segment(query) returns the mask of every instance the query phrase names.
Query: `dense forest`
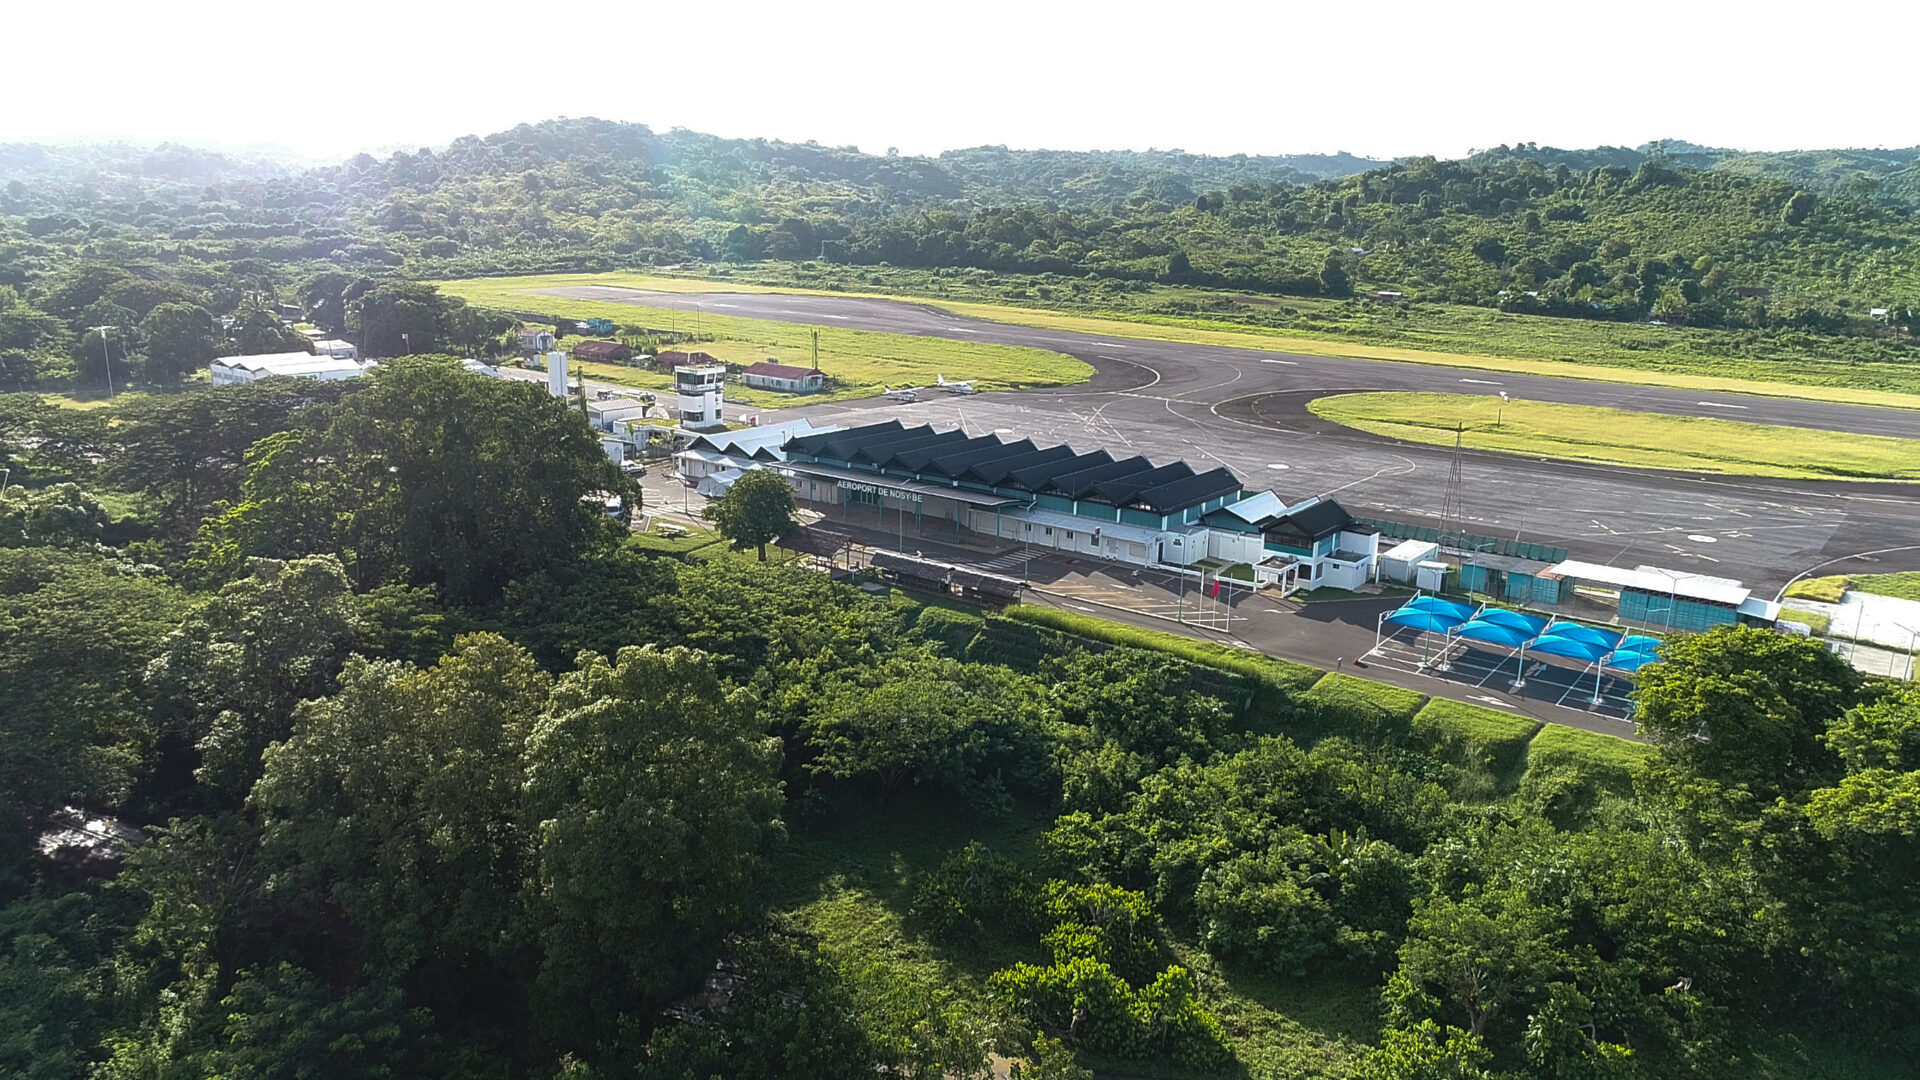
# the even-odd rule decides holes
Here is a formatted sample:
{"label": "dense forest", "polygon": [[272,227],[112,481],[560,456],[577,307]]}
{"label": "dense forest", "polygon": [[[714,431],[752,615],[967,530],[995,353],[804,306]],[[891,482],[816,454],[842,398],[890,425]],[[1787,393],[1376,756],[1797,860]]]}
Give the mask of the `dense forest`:
{"label": "dense forest", "polygon": [[[1207,157],[1174,151],[1082,153],[976,148],[927,157],[711,136],[593,120],[556,120],[379,160],[365,154],[331,167],[296,172],[187,149],[0,147],[0,288],[0,378],[17,388],[75,379],[102,381],[115,354],[137,369],[152,356],[159,379],[214,350],[255,350],[276,335],[277,303],[298,304],[324,327],[354,334],[357,294],[403,280],[478,274],[782,261],[1034,275],[1124,289],[1164,283],[1264,294],[1344,298],[1391,292],[1412,300],[1586,319],[1637,320],[1803,338],[1842,335],[1872,342],[1873,360],[1910,360],[1911,324],[1920,303],[1920,193],[1911,150],[1743,154],[1674,143],[1580,151],[1505,145],[1462,160],[1371,161],[1352,157]],[[108,266],[142,283],[131,295],[71,284]],[[434,344],[476,352],[492,338],[471,322]],[[156,302],[181,305],[147,325]]]}
{"label": "dense forest", "polygon": [[[1463,706],[1409,720],[1402,691],[1229,650],[1112,646],[1089,627],[860,588],[720,545],[686,555],[649,546],[599,507],[623,483],[578,415],[534,385],[475,378],[446,358],[408,358],[349,382],[203,386],[80,412],[22,393],[0,403],[0,835],[0,1075],[35,1078],[982,1076],[1000,1053],[1029,1078],[1090,1075],[1620,1078],[1893,1075],[1914,1050],[1920,964],[1914,905],[1920,694],[1858,674],[1815,642],[1744,628],[1673,641],[1641,676],[1636,720],[1653,753],[1517,759],[1498,718]],[[1335,1000],[1345,1040],[1315,1041],[1270,1002]],[[911,822],[907,846],[881,845],[860,879],[844,838],[895,819]]]}

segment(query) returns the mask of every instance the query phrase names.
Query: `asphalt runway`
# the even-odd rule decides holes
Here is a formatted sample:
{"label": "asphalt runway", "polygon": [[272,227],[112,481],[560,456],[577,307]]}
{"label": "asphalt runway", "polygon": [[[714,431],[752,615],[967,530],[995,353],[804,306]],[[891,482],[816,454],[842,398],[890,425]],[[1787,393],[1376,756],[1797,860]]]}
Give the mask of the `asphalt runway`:
{"label": "asphalt runway", "polygon": [[[903,405],[880,399],[783,410],[852,425],[891,417],[1074,445],[1228,466],[1252,488],[1273,488],[1289,499],[1332,494],[1356,514],[1438,526],[1453,450],[1399,442],[1327,424],[1305,411],[1304,401],[1328,393],[1379,390],[1509,393],[1517,397],[1902,437],[1920,437],[1920,412],[1470,371],[1443,367],[1100,337],[969,319],[910,302],[782,294],[674,294],[586,285],[537,293],[954,339],[1039,347],[1073,355],[1096,367],[1092,382],[1060,389],[958,396],[928,391],[922,401]],[[1468,532],[1565,546],[1575,558],[1615,565],[1650,565],[1740,579],[1767,597],[1800,572],[1835,559],[1830,572],[1920,569],[1920,485],[1776,480],[1660,472],[1463,452],[1461,499]]]}

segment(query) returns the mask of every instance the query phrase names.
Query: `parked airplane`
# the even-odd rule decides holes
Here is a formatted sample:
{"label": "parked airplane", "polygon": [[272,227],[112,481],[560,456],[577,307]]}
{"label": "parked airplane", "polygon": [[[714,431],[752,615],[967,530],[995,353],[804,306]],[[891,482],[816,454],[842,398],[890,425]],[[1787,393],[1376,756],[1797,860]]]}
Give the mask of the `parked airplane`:
{"label": "parked airplane", "polygon": [[911,403],[918,401],[918,388],[908,388],[894,389],[883,385],[884,395],[895,402],[904,403]]}
{"label": "parked airplane", "polygon": [[976,393],[971,381],[946,381],[943,374],[937,374],[937,384],[939,388],[951,393],[962,395],[970,395]]}

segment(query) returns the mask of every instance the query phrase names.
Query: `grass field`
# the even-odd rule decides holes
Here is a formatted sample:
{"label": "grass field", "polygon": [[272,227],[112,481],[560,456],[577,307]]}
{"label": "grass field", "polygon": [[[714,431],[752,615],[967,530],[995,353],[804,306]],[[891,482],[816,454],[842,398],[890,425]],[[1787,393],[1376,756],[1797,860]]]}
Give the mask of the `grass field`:
{"label": "grass field", "polygon": [[1537,401],[1502,402],[1493,396],[1420,393],[1368,393],[1329,396],[1312,401],[1308,407],[1321,418],[1379,435],[1434,445],[1453,445],[1457,424],[1465,424],[1464,445],[1469,448],[1543,457],[1687,471],[1804,479],[1920,480],[1920,441]]}
{"label": "grass field", "polygon": [[1840,575],[1801,579],[1789,585],[1785,591],[1785,597],[1839,603],[1849,589],[1879,595],[1920,602],[1920,571],[1878,574]]}
{"label": "grass field", "polygon": [[1780,620],[1800,623],[1808,626],[1815,636],[1827,636],[1831,623],[1831,617],[1822,613],[1782,607],[1778,617]]}
{"label": "grass field", "polygon": [[[1074,301],[1071,289],[969,286],[979,274],[951,278],[887,268],[832,268],[846,272],[837,277],[782,264],[768,264],[699,277],[633,273],[559,275],[463,280],[456,292],[504,283],[511,301],[487,300],[495,306],[525,306],[523,289],[583,284],[598,284],[673,292],[775,292],[889,298],[907,296],[959,314],[1019,325],[1100,335],[1414,363],[1603,381],[1920,409],[1920,365],[1831,358],[1816,342],[1801,346],[1771,342],[1748,344],[1724,332],[1512,314],[1482,308],[1432,304],[1386,305],[1313,298],[1256,298],[1162,285],[1130,298],[1135,310],[1112,310],[1113,296]],[[1280,309],[1293,314],[1292,324],[1281,328],[1253,325],[1228,317],[1170,316],[1150,309],[1170,302],[1203,308],[1225,306],[1252,317]],[[1011,290],[1015,303],[995,298]]]}
{"label": "grass field", "polygon": [[[874,396],[886,386],[928,386],[941,374],[952,380],[973,381],[980,390],[1061,386],[1087,381],[1094,369],[1076,358],[1040,349],[960,341],[708,314],[699,318],[699,331],[714,340],[688,347],[708,352],[727,362],[747,364],[769,359],[803,367],[812,363],[812,332],[819,330],[820,366],[834,381],[827,392],[805,395],[779,394],[728,386],[728,400],[763,408]],[[534,291],[587,283],[645,288],[658,288],[662,280],[625,275],[562,275],[513,278],[470,279],[438,283],[443,291],[481,305],[505,309],[538,311],[573,318],[604,317],[622,324],[687,330],[692,327],[688,313],[609,301],[577,300],[541,295]],[[671,387],[671,378],[639,369],[597,364],[586,366],[589,377],[655,391]]]}

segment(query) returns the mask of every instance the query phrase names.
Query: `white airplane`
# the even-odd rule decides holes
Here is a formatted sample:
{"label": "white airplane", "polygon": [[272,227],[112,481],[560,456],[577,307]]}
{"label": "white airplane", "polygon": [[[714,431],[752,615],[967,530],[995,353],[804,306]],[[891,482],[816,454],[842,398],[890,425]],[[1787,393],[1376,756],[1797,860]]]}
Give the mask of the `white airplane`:
{"label": "white airplane", "polygon": [[918,400],[918,388],[909,388],[893,389],[883,384],[884,395],[895,402],[904,403],[912,403]]}
{"label": "white airplane", "polygon": [[948,392],[961,395],[970,395],[976,393],[971,381],[946,381],[943,374],[937,374],[937,386]]}

